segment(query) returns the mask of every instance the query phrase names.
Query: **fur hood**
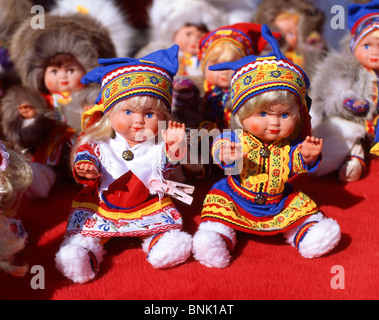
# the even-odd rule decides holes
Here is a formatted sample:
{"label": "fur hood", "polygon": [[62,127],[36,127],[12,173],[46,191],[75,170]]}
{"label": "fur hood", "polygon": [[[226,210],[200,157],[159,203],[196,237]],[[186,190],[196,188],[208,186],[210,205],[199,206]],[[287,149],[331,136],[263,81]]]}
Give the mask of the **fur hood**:
{"label": "fur hood", "polygon": [[97,67],[99,58],[110,58],[115,57],[116,53],[108,32],[101,24],[90,17],[82,14],[77,14],[61,17],[47,14],[45,17],[45,29],[33,29],[30,25],[30,21],[24,21],[17,30],[12,38],[10,46],[10,55],[21,78],[23,85],[29,86],[35,89],[42,90],[41,85],[48,59],[58,53],[70,53],[77,59],[87,72]]}
{"label": "fur hood", "polygon": [[[42,140],[54,126],[53,114],[48,109],[46,101],[40,92],[31,88],[15,86],[9,89],[1,102],[1,124],[4,137],[10,142],[16,150],[20,151],[24,149],[34,149]],[[29,123],[19,116],[18,106],[23,103],[30,104],[36,108],[36,115],[33,121]]]}
{"label": "fur hood", "polygon": [[134,39],[136,35],[136,30],[131,25],[123,14],[121,9],[120,9],[113,0],[57,0],[55,6],[51,9],[50,14],[55,15],[64,16],[74,14],[80,12],[83,14],[91,16],[100,22],[109,32],[109,34],[116,49],[117,56],[122,57],[129,56],[134,49]]}
{"label": "fur hood", "polygon": [[32,5],[29,0],[0,0],[0,41],[3,42],[2,45],[8,46],[11,38],[20,23],[32,16],[30,12]]}
{"label": "fur hood", "polygon": [[[332,51],[317,67],[315,73],[311,79],[310,96],[312,99],[312,106],[311,110],[312,120],[312,125],[314,126],[330,117],[336,116],[346,120],[362,124],[367,120],[372,120],[376,112],[376,104],[371,97],[375,94],[373,85],[377,80],[375,75],[362,66],[346,47],[340,52]],[[343,103],[345,99],[364,99],[370,102],[370,110],[366,115],[362,116],[355,115],[344,107]]]}

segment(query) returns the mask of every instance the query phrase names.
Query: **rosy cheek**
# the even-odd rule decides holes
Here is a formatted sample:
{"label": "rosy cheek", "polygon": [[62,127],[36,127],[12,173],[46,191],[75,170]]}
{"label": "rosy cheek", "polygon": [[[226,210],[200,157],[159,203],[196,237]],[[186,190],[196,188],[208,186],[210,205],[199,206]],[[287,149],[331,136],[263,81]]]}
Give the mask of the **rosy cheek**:
{"label": "rosy cheek", "polygon": [[50,88],[51,88],[53,84],[52,81],[48,80],[44,82],[46,83],[45,84],[46,88],[50,90]]}

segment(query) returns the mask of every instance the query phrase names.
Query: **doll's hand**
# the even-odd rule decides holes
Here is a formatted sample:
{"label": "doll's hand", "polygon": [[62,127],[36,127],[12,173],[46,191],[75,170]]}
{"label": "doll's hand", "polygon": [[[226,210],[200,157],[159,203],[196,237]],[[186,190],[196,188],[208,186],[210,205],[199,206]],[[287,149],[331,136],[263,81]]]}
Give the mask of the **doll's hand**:
{"label": "doll's hand", "polygon": [[75,168],[76,173],[81,177],[91,180],[93,180],[101,177],[102,175],[98,170],[96,166],[92,164],[88,164],[82,163],[83,164],[76,165]]}
{"label": "doll's hand", "polygon": [[312,168],[321,152],[323,143],[323,140],[312,136],[307,136],[305,140],[302,144],[299,145],[299,150],[303,157],[304,162],[310,167]]}
{"label": "doll's hand", "polygon": [[232,143],[225,143],[221,146],[220,155],[220,161],[226,164],[231,164],[241,159],[243,156],[242,145],[241,147],[240,143],[230,142]]}
{"label": "doll's hand", "polygon": [[184,156],[185,148],[186,137],[185,128],[185,124],[176,122],[169,121],[168,127],[166,131],[164,130],[163,129],[161,133],[169,152],[173,155],[179,159],[180,159]]}

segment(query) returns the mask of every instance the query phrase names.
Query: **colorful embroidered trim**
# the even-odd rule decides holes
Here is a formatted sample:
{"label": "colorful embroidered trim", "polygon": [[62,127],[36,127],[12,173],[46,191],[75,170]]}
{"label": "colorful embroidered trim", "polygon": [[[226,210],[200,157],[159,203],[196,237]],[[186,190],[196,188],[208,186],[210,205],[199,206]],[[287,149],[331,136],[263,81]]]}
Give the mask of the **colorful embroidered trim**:
{"label": "colorful embroidered trim", "polygon": [[366,166],[364,158],[354,155],[350,155],[348,159],[352,159],[354,158],[358,160],[363,170],[367,169],[366,168]]}
{"label": "colorful embroidered trim", "polygon": [[236,72],[231,81],[232,85],[231,94],[233,105],[233,114],[235,114],[244,103],[247,100],[266,91],[282,89],[291,91],[297,95],[300,104],[302,108],[306,107],[306,103],[305,99],[306,93],[306,86],[301,72],[296,66],[281,60],[277,61],[273,60],[267,60],[263,61],[256,61],[243,67]]}
{"label": "colorful embroidered trim", "polygon": [[310,228],[314,225],[318,223],[318,221],[312,221],[310,222],[309,222],[300,227],[296,234],[294,238],[294,244],[297,249],[299,249],[299,245],[302,240],[303,240],[305,236],[308,232]]}
{"label": "colorful embroidered trim", "polygon": [[232,252],[234,246],[232,240],[228,237],[225,235],[221,233],[218,234],[223,238],[223,239],[226,244],[229,251],[230,252]]}
{"label": "colorful embroidered trim", "polygon": [[99,265],[97,259],[95,255],[92,251],[88,251],[88,255],[90,260],[90,264],[93,272],[96,273],[98,272]]}
{"label": "colorful embroidered trim", "polygon": [[148,252],[149,254],[151,250],[155,245],[163,236],[166,233],[164,232],[160,233],[159,233],[153,236],[152,240],[150,242],[148,250]]}
{"label": "colorful embroidered trim", "polygon": [[169,74],[162,69],[157,67],[140,66],[136,67],[123,67],[115,70],[102,81],[102,95],[103,111],[104,113],[108,111],[118,102],[128,97],[139,95],[147,95],[159,98],[165,103],[167,109],[171,110],[172,92],[173,94],[172,80]]}

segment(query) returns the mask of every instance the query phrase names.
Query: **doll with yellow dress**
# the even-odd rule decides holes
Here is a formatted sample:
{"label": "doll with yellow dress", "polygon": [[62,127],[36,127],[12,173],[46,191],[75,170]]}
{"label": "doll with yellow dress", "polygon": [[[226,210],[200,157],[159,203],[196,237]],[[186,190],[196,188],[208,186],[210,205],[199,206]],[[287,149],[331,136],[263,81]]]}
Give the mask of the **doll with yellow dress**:
{"label": "doll with yellow dress", "polygon": [[213,160],[224,170],[227,177],[214,184],[204,201],[199,228],[193,239],[193,250],[195,259],[206,266],[221,268],[229,266],[237,241],[236,230],[259,235],[270,235],[282,233],[289,244],[296,248],[303,257],[312,258],[324,255],[335,247],[340,239],[340,229],[337,222],[324,216],[319,210],[315,202],[307,195],[291,186],[288,181],[293,175],[316,171],[321,161],[322,140],[314,137],[310,134],[309,99],[306,92],[310,82],[302,69],[286,59],[279,49],[279,45],[265,24],[262,28],[262,34],[274,50],[267,56],[258,57],[250,55],[238,61],[219,64],[209,67],[215,71],[228,69],[234,71],[231,83],[231,96],[233,104],[233,113],[238,130],[224,132],[215,139],[212,149]]}

